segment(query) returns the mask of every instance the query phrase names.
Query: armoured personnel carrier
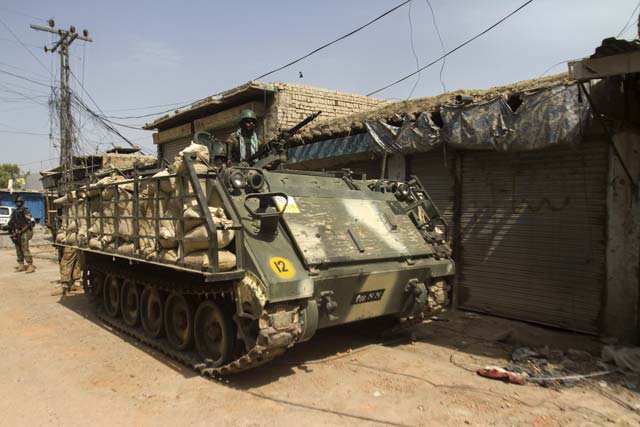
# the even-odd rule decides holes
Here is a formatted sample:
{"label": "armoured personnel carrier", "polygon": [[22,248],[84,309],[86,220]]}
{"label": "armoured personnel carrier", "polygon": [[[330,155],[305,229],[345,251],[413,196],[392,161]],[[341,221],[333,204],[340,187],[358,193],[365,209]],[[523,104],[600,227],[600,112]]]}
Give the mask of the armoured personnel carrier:
{"label": "armoured personnel carrier", "polygon": [[416,177],[406,182],[370,179],[347,170],[335,172],[312,172],[287,170],[283,159],[287,142],[281,138],[268,144],[247,164],[236,165],[220,162],[221,147],[203,138],[183,151],[171,169],[132,173],[130,177],[114,173],[67,194],[56,202],[65,211],[57,244],[77,249],[81,260],[85,293],[96,303],[98,314],[105,322],[199,371],[203,375],[218,376],[246,370],[271,360],[295,344],[311,339],[318,329],[384,316],[419,320],[440,310],[449,303],[450,280],[454,272],[445,224],[426,191]]}

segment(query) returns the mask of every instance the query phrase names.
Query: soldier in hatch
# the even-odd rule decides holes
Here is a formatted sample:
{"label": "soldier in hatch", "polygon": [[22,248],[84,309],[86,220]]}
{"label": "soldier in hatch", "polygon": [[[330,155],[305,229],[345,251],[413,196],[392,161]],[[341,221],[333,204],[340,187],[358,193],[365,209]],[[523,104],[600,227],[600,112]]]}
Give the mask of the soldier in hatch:
{"label": "soldier in hatch", "polygon": [[228,137],[226,141],[227,145],[227,150],[231,161],[237,163],[248,160],[252,155],[256,153],[260,145],[258,139],[255,129],[257,124],[257,117],[253,110],[249,109],[245,109],[240,112],[239,128]]}
{"label": "soldier in hatch", "polygon": [[[18,265],[15,269],[16,272],[34,273],[35,269],[29,247],[29,242],[33,235],[33,226],[35,222],[32,217],[28,209],[24,205],[24,198],[18,195],[15,200],[16,208],[12,213],[8,225],[9,231],[11,235],[11,239],[16,248],[17,261]],[[25,269],[25,262],[28,264]]]}

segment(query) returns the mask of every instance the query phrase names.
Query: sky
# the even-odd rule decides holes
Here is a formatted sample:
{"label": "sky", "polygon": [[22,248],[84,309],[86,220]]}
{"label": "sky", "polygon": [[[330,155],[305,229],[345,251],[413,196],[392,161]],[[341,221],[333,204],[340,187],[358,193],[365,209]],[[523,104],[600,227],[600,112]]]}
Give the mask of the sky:
{"label": "sky", "polygon": [[[49,88],[59,74],[59,56],[44,52],[43,45],[50,45],[56,36],[30,29],[29,24],[46,25],[46,20],[53,17],[58,27],[89,31],[93,43],[75,41],[71,48],[71,69],[76,77],[71,88],[94,110],[102,110],[107,116],[122,117],[154,113],[238,86],[345,34],[403,2],[399,0],[356,0],[186,1],[181,2],[121,0],[101,1],[69,1],[0,0],[0,163],[16,163],[32,173],[58,165],[58,139],[50,140]],[[604,38],[615,36],[625,27],[638,3],[634,0],[536,0],[487,34],[447,57],[440,82],[440,62],[412,78],[375,95],[383,99],[398,100],[435,95],[447,90],[490,87],[566,71],[565,61],[590,55]],[[443,53],[426,0],[414,0],[365,29],[291,67],[265,78],[263,82],[291,82],[361,94],[367,94],[396,80],[439,57]],[[446,50],[479,33],[521,5],[525,0],[429,0]],[[84,116],[77,116],[82,139],[75,149],[81,155],[127,144]],[[119,127],[121,134],[152,154],[155,150],[150,132]],[[136,128],[154,118],[113,119]],[[632,24],[620,38],[636,38],[636,26]]]}

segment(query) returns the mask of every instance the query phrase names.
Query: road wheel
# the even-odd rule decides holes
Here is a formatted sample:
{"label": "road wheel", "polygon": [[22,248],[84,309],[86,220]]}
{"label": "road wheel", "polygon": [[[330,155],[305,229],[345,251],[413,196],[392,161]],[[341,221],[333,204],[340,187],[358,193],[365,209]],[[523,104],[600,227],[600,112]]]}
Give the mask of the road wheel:
{"label": "road wheel", "polygon": [[203,301],[199,306],[195,316],[194,329],[196,348],[199,354],[211,364],[216,367],[220,366],[228,362],[231,358],[234,352],[235,334],[232,317],[218,305],[212,301]]}
{"label": "road wheel", "polygon": [[121,306],[122,318],[127,325],[133,327],[138,324],[140,317],[140,294],[137,285],[132,280],[125,280],[122,285],[121,292]]}
{"label": "road wheel", "polygon": [[152,338],[156,338],[162,335],[163,329],[163,300],[159,291],[151,286],[147,285],[144,289],[141,296],[140,311],[141,322],[146,335]]}
{"label": "road wheel", "polygon": [[107,275],[105,278],[103,288],[103,304],[106,314],[111,317],[117,317],[119,313],[121,293],[120,292],[120,280],[112,275]]}
{"label": "road wheel", "polygon": [[183,295],[172,293],[167,299],[165,304],[164,317],[165,329],[167,338],[171,346],[175,349],[181,351],[187,349],[192,346],[193,336],[194,310],[192,304]]}

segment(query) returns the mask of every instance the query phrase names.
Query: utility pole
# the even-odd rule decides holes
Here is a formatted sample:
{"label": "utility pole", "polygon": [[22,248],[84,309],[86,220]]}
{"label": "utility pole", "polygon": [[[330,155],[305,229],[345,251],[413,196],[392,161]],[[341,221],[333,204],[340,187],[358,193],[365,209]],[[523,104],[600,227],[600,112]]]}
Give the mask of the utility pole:
{"label": "utility pole", "polygon": [[70,187],[73,180],[72,163],[73,149],[74,144],[73,137],[73,120],[71,109],[70,73],[69,58],[69,49],[71,44],[76,40],[80,40],[88,42],[93,42],[87,30],[83,30],[82,35],[78,34],[74,26],[70,26],[69,30],[55,29],[55,20],[51,19],[48,22],[49,27],[32,24],[30,27],[35,30],[47,32],[58,35],[59,38],[52,48],[45,46],[43,51],[53,53],[58,52],[60,57],[60,138],[61,142],[60,149],[60,164],[62,167],[62,189],[65,193],[70,190]]}

